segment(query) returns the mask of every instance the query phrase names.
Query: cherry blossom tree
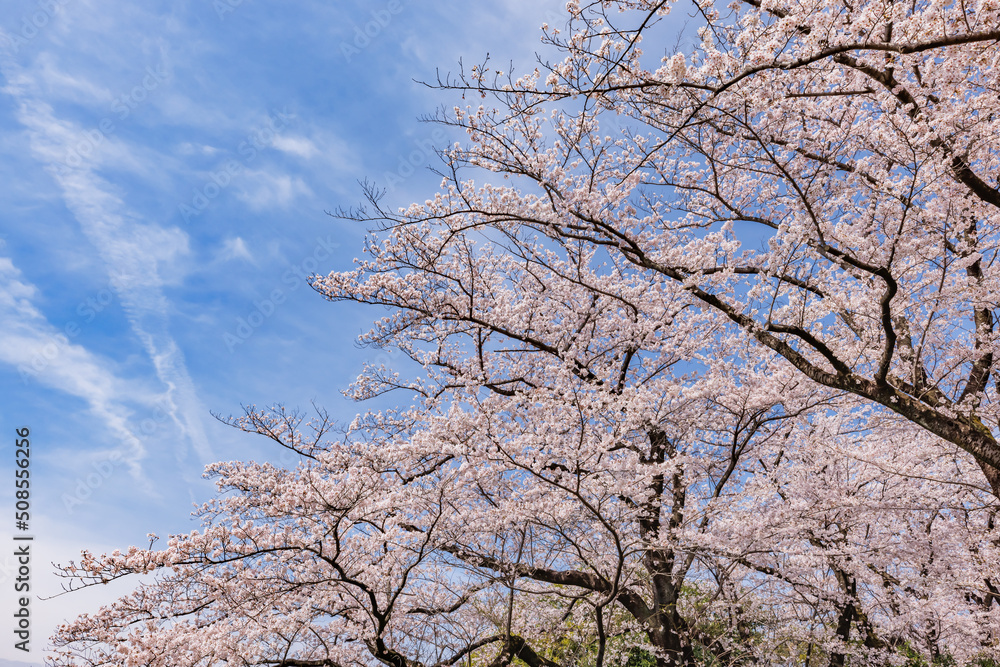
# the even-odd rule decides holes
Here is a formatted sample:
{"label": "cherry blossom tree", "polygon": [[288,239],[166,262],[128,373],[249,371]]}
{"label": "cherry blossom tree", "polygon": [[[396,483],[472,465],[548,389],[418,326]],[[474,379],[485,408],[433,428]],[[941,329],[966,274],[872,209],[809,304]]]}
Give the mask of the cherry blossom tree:
{"label": "cherry blossom tree", "polygon": [[671,2],[569,2],[566,28],[544,28],[544,40],[565,58],[519,79],[482,65],[441,84],[492,103],[455,108],[438,119],[468,132],[468,141],[445,151],[441,191],[423,203],[392,211],[373,187],[368,208],[341,213],[374,227],[356,268],[314,278],[313,287],[327,298],[388,308],[362,343],[401,350],[410,367],[365,369],[348,393],[361,401],[391,392],[407,398],[396,411],[366,413],[340,433],[323,414],[309,423],[295,412],[250,410],[232,424],[293,450],[302,462],[290,470],[253,462],[215,464],[220,496],[200,509],[204,529],[141,549],[84,557],[61,570],[72,588],[153,572],[155,579],[112,605],[61,627],[55,638],[58,665],[273,665],[286,666],[602,665],[899,664],[908,656],[970,663],[999,657],[996,497],[1000,492],[994,364],[998,206],[997,113],[1000,3],[738,2],[724,8],[698,1],[700,45],[688,54],[669,49],[665,22]]}
{"label": "cherry blossom tree", "polygon": [[[525,271],[516,263],[486,271],[478,253],[438,261],[437,280],[460,282],[482,279],[488,292],[474,295],[473,317],[441,322],[427,310],[471,305],[460,290],[412,288],[431,274],[368,275],[372,301],[399,290],[411,299],[409,307],[375,327],[368,339],[393,344],[429,366],[426,376],[404,383],[384,369],[370,369],[352,389],[359,399],[403,387],[420,397],[412,410],[362,417],[339,442],[330,441],[326,419],[303,428],[297,415],[251,411],[235,425],[267,436],[304,457],[301,467],[288,471],[258,464],[220,464],[212,468],[224,496],[201,509],[205,530],[171,538],[166,549],[139,549],[98,557],[89,554],[63,571],[78,586],[138,573],[170,572],[117,604],[62,628],[57,638],[65,663],[175,664],[177,654],[192,664],[338,664],[443,665],[485,654],[488,664],[614,664],[643,646],[663,664],[693,664],[697,650],[736,665],[739,652],[681,610],[686,582],[703,579],[698,591],[713,597],[711,548],[683,546],[713,526],[712,506],[735,494],[757,465],[752,455],[787,430],[790,420],[826,402],[803,389],[801,380],[741,361],[745,348],[716,348],[734,367],[723,375],[696,353],[686,359],[705,370],[675,373],[693,341],[645,320],[645,313],[676,306],[645,285],[611,298],[590,284],[584,256],[549,252]],[[543,274],[549,295],[509,283],[533,281]],[[747,620],[737,614],[724,622],[745,633]],[[567,363],[567,337],[583,364]],[[356,286],[357,271],[329,278]],[[738,377],[743,381],[721,397],[716,389]],[[702,314],[674,313],[697,324]],[[648,305],[621,309],[630,300]],[[473,342],[475,360],[463,350]],[[738,599],[719,603],[739,609]],[[393,249],[414,249],[404,240]]]}
{"label": "cherry blossom tree", "polygon": [[[655,280],[672,281],[814,381],[891,409],[973,455],[996,492],[1000,492],[993,371],[1000,164],[996,139],[1000,114],[997,60],[1000,18],[994,2],[737,2],[723,8],[708,0],[698,3],[700,45],[689,54],[670,52],[660,26],[674,3],[663,1],[568,3],[572,20],[565,35],[552,28],[545,39],[567,54],[564,60],[518,80],[481,66],[445,85],[493,96],[496,105],[459,108],[442,119],[468,130],[473,143],[447,154],[452,171],[439,198],[392,218],[399,223],[462,218],[473,224],[519,227],[601,248]],[[478,187],[458,174],[468,166],[517,178],[510,186]],[[659,37],[648,57],[642,48],[649,36]]]}
{"label": "cherry blossom tree", "polygon": [[[743,568],[744,586],[755,581],[754,599],[790,619],[773,631],[772,646],[796,647],[816,664],[890,664],[905,651],[918,651],[931,661],[956,660],[958,664],[975,664],[975,659],[993,655],[1000,625],[993,609],[996,575],[996,535],[992,522],[990,489],[951,483],[967,474],[974,465],[932,436],[897,418],[876,419],[862,425],[854,416],[830,413],[810,419],[806,431],[795,438],[803,446],[778,450],[784,461],[755,476],[743,492],[752,504],[742,512],[729,510],[702,539],[713,541],[716,552],[728,553],[730,567]],[[886,437],[909,443],[906,449],[885,447]],[[755,521],[745,519],[750,512],[760,516]]]}

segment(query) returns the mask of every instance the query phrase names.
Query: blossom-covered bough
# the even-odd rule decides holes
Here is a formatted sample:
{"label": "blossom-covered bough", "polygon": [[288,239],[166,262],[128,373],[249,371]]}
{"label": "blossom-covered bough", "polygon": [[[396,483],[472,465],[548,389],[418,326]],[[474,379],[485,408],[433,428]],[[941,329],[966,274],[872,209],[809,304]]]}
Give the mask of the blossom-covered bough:
{"label": "blossom-covered bough", "polygon": [[[71,588],[149,572],[157,577],[110,607],[63,626],[54,639],[58,665],[487,666],[597,665],[900,664],[917,659],[968,663],[1000,658],[1000,580],[995,505],[1000,486],[995,371],[1000,159],[1000,2],[746,2],[726,7],[650,2],[569,3],[566,29],[545,28],[545,40],[566,58],[520,79],[481,66],[442,84],[493,102],[444,114],[439,120],[468,132],[468,142],[445,151],[442,190],[426,202],[393,212],[372,188],[370,208],[344,213],[375,227],[356,269],[314,278],[313,287],[328,298],[389,307],[363,342],[401,350],[416,370],[368,368],[349,391],[359,400],[394,391],[412,401],[395,411],[369,413],[338,433],[323,414],[307,424],[295,412],[250,410],[232,423],[293,450],[302,462],[291,470],[250,462],[213,465],[221,495],[202,509],[204,529],[149,548],[84,559],[63,569]],[[700,44],[688,54],[665,49],[666,15],[686,8],[701,17]]]}
{"label": "blossom-covered bough", "polygon": [[[500,108],[456,109],[455,123],[469,130],[475,143],[449,154],[452,163],[523,176],[532,190],[480,189],[456,179],[435,205],[411,208],[398,223],[480,214],[487,225],[505,221],[608,250],[637,269],[680,284],[702,304],[718,312],[815,381],[887,407],[972,454],[998,493],[1000,450],[989,423],[995,423],[992,377],[994,359],[995,255],[1000,217],[1000,146],[996,139],[1000,122],[1000,14],[994,2],[747,2],[723,9],[699,2],[701,45],[689,54],[663,54],[663,44],[655,45],[658,68],[648,67],[642,39],[673,6],[671,2],[570,3],[574,21],[565,40],[556,31],[548,38],[570,54],[538,84],[539,75],[505,83],[482,67],[460,83],[498,96]],[[600,122],[621,113],[630,117],[629,130],[605,134]],[[574,109],[547,116],[554,100],[570,100]]]}

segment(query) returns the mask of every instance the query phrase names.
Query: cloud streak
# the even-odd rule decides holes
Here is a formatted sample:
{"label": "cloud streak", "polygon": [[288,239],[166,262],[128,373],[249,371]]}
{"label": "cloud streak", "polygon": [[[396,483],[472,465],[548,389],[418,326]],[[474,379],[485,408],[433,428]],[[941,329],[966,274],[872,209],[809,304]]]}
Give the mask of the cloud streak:
{"label": "cloud streak", "polygon": [[124,396],[135,396],[134,389],[106,369],[107,364],[80,345],[71,343],[67,335],[50,324],[32,302],[38,293],[34,286],[23,280],[22,274],[8,257],[0,257],[0,361],[18,368],[23,376],[30,376],[45,385],[84,400],[93,415],[102,421],[110,432],[125,445],[124,455],[134,476],[143,477],[140,462],[146,453],[144,445],[132,432],[128,418],[131,411],[126,407]]}
{"label": "cloud streak", "polygon": [[[141,342],[166,392],[164,404],[169,415],[203,464],[214,459],[199,415],[204,412],[185,364],[184,355],[170,333],[170,305],[163,292],[163,269],[189,252],[187,235],[176,227],[166,228],[146,221],[133,211],[117,193],[116,188],[97,173],[97,169],[122,153],[117,138],[107,137],[92,149],[93,155],[72,167],[63,160],[73,148],[86,143],[89,130],[74,122],[58,117],[52,106],[41,99],[32,75],[6,58],[0,68],[8,83],[4,91],[15,101],[17,118],[26,129],[32,155],[52,176],[61,191],[64,202],[103,261],[127,316],[133,332]],[[184,460],[188,452],[179,448],[177,458]],[[119,419],[117,415],[107,413],[107,419]],[[55,387],[72,392],[73,387]]]}

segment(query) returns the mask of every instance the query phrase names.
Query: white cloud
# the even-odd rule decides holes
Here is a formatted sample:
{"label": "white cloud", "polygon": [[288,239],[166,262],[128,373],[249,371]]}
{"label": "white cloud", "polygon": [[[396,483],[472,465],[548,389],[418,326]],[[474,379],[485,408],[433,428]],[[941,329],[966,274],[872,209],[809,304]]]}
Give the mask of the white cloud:
{"label": "white cloud", "polygon": [[197,145],[189,142],[183,142],[178,147],[177,152],[181,155],[190,156],[200,154],[209,156],[213,156],[219,152],[219,149],[213,146],[201,144]]}
{"label": "white cloud", "polygon": [[103,104],[110,102],[112,96],[109,90],[84,78],[72,76],[60,68],[55,56],[50,53],[41,53],[37,59],[33,74],[39,86],[44,92],[47,99],[56,100],[66,100],[84,104],[99,102]]}
{"label": "white cloud", "polygon": [[282,208],[288,206],[295,198],[312,195],[312,192],[302,179],[284,174],[275,174],[265,171],[246,171],[244,190],[237,196],[255,211],[270,208]]}
{"label": "white cloud", "polygon": [[133,434],[128,422],[131,410],[125,406],[125,396],[136,399],[135,389],[108,371],[106,361],[98,358],[79,345],[72,343],[67,335],[50,324],[32,302],[38,290],[22,279],[22,275],[9,258],[0,257],[0,361],[16,367],[25,381],[35,380],[45,385],[81,399],[87,403],[92,414],[104,422],[109,431],[122,443],[122,454],[136,478],[141,478],[141,461],[146,452],[142,442]]}
{"label": "white cloud", "polygon": [[[112,185],[96,174],[90,161],[66,162],[65,157],[73,147],[86,143],[93,131],[57,117],[51,105],[43,101],[32,75],[8,59],[2,59],[0,69],[8,82],[5,91],[15,100],[17,118],[28,131],[30,149],[35,158],[45,166],[61,189],[65,203],[104,262],[135,334],[142,342],[160,380],[166,387],[167,412],[204,463],[214,459],[201,422],[201,415],[205,413],[187,370],[183,354],[169,332],[169,304],[161,288],[176,279],[175,259],[188,253],[188,236],[178,228],[166,228],[144,221],[128,207]],[[95,142],[94,153],[101,153],[109,141]],[[178,458],[186,455],[179,448]]]}
{"label": "white cloud", "polygon": [[279,150],[307,159],[308,159],[319,152],[316,146],[309,140],[303,137],[291,137],[279,135],[273,140],[273,146]]}
{"label": "white cloud", "polygon": [[253,264],[257,263],[241,237],[235,237],[224,240],[223,248],[219,255],[220,259],[226,261],[234,259],[243,259]]}

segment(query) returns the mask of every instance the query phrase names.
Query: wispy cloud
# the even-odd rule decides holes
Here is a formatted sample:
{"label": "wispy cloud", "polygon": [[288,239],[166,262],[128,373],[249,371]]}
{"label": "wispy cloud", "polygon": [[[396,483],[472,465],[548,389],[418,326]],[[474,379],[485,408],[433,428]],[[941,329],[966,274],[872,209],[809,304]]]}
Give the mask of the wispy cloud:
{"label": "wispy cloud", "polygon": [[273,141],[273,146],[279,150],[306,159],[310,158],[319,152],[317,148],[313,142],[303,137],[279,136]]}
{"label": "wispy cloud", "polygon": [[[15,102],[17,118],[26,129],[32,154],[50,173],[61,190],[65,203],[105,264],[135,334],[142,343],[166,391],[167,412],[203,462],[211,461],[212,455],[200,417],[204,412],[186,367],[183,354],[169,332],[170,306],[163,292],[164,279],[160,271],[188,252],[188,236],[176,227],[163,227],[143,219],[126,204],[114,186],[97,174],[94,164],[106,164],[115,155],[116,137],[107,137],[92,147],[93,159],[67,163],[64,158],[74,147],[84,144],[92,131],[73,121],[58,117],[52,106],[42,99],[33,75],[9,60],[1,61],[0,70],[9,83],[4,90]],[[179,458],[187,455],[179,450]]]}
{"label": "wispy cloud", "polygon": [[312,191],[300,177],[263,170],[245,171],[243,191],[237,196],[253,210],[261,210],[271,208],[281,208],[289,205],[300,197],[312,195]]}
{"label": "wispy cloud", "polygon": [[[0,30],[0,115],[8,131],[0,140],[6,245],[0,257],[0,370],[26,368],[30,376],[5,416],[59,436],[38,460],[40,479],[53,481],[39,500],[55,491],[55,506],[39,505],[38,544],[52,546],[37,562],[64,561],[77,543],[122,546],[147,530],[164,533],[187,525],[187,501],[202,502],[211,493],[199,478],[201,463],[215,458],[207,439],[221,458],[274,457],[271,447],[207,420],[208,407],[227,414],[242,402],[324,403],[338,419],[351,420],[359,408],[338,395],[370,353],[349,345],[369,319],[358,309],[332,307],[305,288],[305,275],[348,265],[363,245],[364,227],[330,219],[323,213],[358,204],[363,195],[357,181],[368,178],[390,187],[392,203],[422,200],[439,179],[425,168],[435,164],[434,149],[465,137],[415,121],[450,99],[413,81],[433,81],[437,67],[454,72],[459,56],[478,63],[488,50],[505,69],[511,52],[531,56],[548,6],[560,11],[565,0],[502,0],[497,3],[416,3],[392,0],[286,3],[278,13],[268,3],[234,2],[222,17],[212,3],[15,0]],[[39,639],[65,616],[98,605],[85,596],[54,600],[49,620],[41,600],[33,629]],[[132,470],[145,484],[118,483],[117,470]],[[0,648],[0,658],[29,658],[8,645]],[[238,354],[219,354],[232,339]],[[70,324],[82,325],[78,335],[66,335]]]}
{"label": "wispy cloud", "polygon": [[137,397],[135,388],[109,371],[107,361],[96,357],[80,345],[72,343],[67,335],[49,323],[32,301],[39,295],[37,289],[25,280],[9,257],[0,257],[0,362],[16,367],[25,379],[33,379],[45,385],[84,400],[91,411],[123,445],[123,454],[137,480],[142,478],[141,462],[146,452],[142,442],[133,433],[129,423],[130,410],[126,405],[126,397],[133,403]]}
{"label": "wispy cloud", "polygon": [[236,259],[240,259],[256,264],[256,261],[241,237],[236,237],[227,239],[223,242],[223,246],[222,250],[219,254],[219,259],[225,261]]}

